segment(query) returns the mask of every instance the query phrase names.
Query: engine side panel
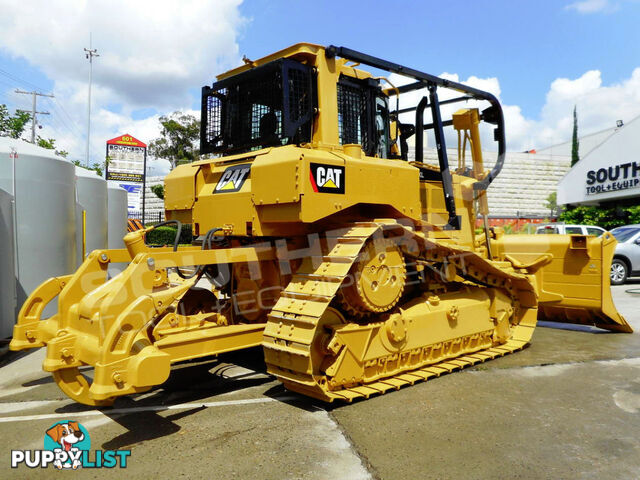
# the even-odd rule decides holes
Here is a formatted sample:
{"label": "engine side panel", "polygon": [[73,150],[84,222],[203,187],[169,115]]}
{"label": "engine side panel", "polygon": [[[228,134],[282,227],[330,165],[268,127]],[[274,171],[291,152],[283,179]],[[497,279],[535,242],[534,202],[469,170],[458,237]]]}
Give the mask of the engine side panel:
{"label": "engine side panel", "polygon": [[423,208],[420,198],[419,174],[417,169],[403,161],[364,157],[356,158],[340,152],[317,150],[289,146],[216,160],[206,161],[174,169],[165,179],[166,217],[188,220],[183,214],[186,205],[192,204],[194,231],[200,235],[212,228],[224,228],[226,235],[271,236],[296,235],[324,228],[332,222],[332,217],[346,215],[355,209],[366,214],[369,218],[382,217],[421,219]]}

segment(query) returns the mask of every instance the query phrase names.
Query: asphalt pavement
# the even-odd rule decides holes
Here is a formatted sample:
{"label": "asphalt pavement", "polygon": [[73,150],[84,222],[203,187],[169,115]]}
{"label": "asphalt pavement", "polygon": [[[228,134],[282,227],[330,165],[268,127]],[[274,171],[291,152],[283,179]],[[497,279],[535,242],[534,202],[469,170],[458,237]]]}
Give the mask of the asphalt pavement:
{"label": "asphalt pavement", "polygon": [[112,408],[99,410],[73,403],[60,392],[50,376],[40,369],[44,351],[5,357],[0,372],[0,429],[2,436],[0,478],[46,478],[67,475],[52,468],[11,467],[11,450],[42,450],[46,430],[61,419],[80,422],[91,436],[91,450],[130,450],[126,468],[83,468],[69,475],[80,478],[299,479],[640,479],[640,296],[626,291],[640,286],[640,281],[611,289],[617,307],[637,333],[615,334],[585,327],[540,323],[529,348],[517,353],[388,394],[349,405],[326,405],[289,392],[266,373],[259,348],[175,366],[167,383],[145,394],[118,399]]}

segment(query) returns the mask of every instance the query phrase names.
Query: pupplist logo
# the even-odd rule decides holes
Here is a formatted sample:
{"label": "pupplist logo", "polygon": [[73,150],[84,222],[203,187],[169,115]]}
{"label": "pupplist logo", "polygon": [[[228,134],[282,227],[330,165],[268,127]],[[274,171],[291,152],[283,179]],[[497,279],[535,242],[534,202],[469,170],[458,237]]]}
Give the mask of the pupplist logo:
{"label": "pupplist logo", "polygon": [[92,468],[112,468],[116,467],[127,468],[127,459],[131,454],[131,450],[97,450],[91,451],[91,442],[89,434],[85,427],[74,421],[65,420],[56,423],[46,430],[44,437],[44,450],[11,450],[11,468],[18,468],[22,463],[30,468],[46,468],[51,464],[59,470],[65,469]]}

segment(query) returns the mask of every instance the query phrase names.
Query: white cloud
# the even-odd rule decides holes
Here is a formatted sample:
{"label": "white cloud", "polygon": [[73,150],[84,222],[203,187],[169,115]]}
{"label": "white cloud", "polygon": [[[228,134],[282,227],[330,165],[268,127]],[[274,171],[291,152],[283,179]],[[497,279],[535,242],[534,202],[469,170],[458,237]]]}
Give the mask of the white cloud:
{"label": "white cloud", "polygon": [[[190,109],[194,100],[191,92],[214,80],[216,74],[240,63],[237,43],[238,35],[247,22],[239,13],[240,0],[161,2],[151,0],[98,2],[79,0],[64,2],[34,0],[19,5],[9,0],[0,0],[0,50],[12,56],[25,58],[53,80],[56,99],[71,116],[71,120],[43,100],[42,108],[51,110],[51,118],[41,117],[45,128],[39,132],[44,137],[52,137],[75,158],[84,159],[85,143],[88,63],[82,49],[88,45],[89,30],[93,35],[93,45],[100,53],[94,64],[92,132],[92,162],[104,159],[105,140],[127,132],[147,143],[158,135],[158,115],[139,115],[140,109],[149,108],[161,113]],[[517,104],[503,103],[508,149],[514,151],[543,147],[567,141],[571,135],[573,106],[577,105],[580,134],[586,134],[613,126],[618,119],[628,121],[640,114],[640,68],[636,68],[626,80],[606,85],[599,70],[591,70],[576,78],[557,78],[549,87],[543,108],[535,117],[526,117]],[[457,74],[444,72],[441,76],[492,92],[501,100],[500,79],[472,76],[461,80]],[[577,11],[616,6],[602,0],[589,0],[572,4]],[[405,95],[400,106],[415,105],[426,92],[420,91]],[[443,107],[444,117],[450,116],[458,108],[483,104],[468,102]],[[482,137],[485,147],[493,148],[491,128],[484,128]],[[391,81],[398,85],[409,82],[406,78],[391,74]],[[402,120],[414,122],[413,114],[404,114]],[[455,136],[448,135],[448,145],[454,146]],[[441,100],[457,94],[443,92]]]}
{"label": "white cloud", "polygon": [[573,122],[572,113],[575,104],[577,110],[579,131],[580,135],[591,133],[607,128],[613,127],[618,119],[628,122],[640,114],[640,68],[635,68],[627,80],[608,86],[604,85],[601,76],[601,72],[596,70],[588,71],[578,78],[573,80],[564,78],[556,79],[551,85],[546,97],[546,102],[542,110],[539,123],[540,131],[537,136],[537,146],[547,146],[570,140]]}
{"label": "white cloud", "polygon": [[565,7],[566,9],[571,10],[575,10],[582,14],[587,14],[599,12],[604,11],[611,11],[616,9],[617,5],[613,4],[610,0],[581,0],[570,4]]}
{"label": "white cloud", "polygon": [[[69,113],[77,127],[72,130],[85,132],[88,67],[82,48],[88,47],[90,33],[100,56],[94,59],[93,74],[92,157],[97,160],[103,157],[104,141],[126,131],[146,142],[157,135],[157,117],[134,121],[133,114],[138,109],[151,108],[163,113],[190,108],[194,100],[190,92],[214,80],[215,75],[239,63],[238,33],[246,21],[239,12],[240,0],[233,0],[162,2],[151,0],[96,2],[77,0],[62,2],[35,0],[18,4],[9,0],[0,0],[0,31],[0,50],[14,57],[23,57],[53,80],[56,97]],[[83,158],[85,140],[76,138],[69,132],[55,131],[57,142],[77,157]]]}
{"label": "white cloud", "polygon": [[0,46],[12,55],[24,57],[57,82],[72,84],[86,82],[87,64],[82,48],[88,47],[89,32],[100,55],[94,62],[94,83],[105,88],[118,100],[132,107],[173,107],[189,100],[187,93],[188,88],[199,88],[202,82],[209,82],[218,73],[238,61],[237,31],[244,21],[238,10],[239,0],[160,2],[151,0],[96,2],[53,2],[45,0],[35,0],[22,5],[6,0],[0,2],[3,13],[0,24],[3,34],[0,40]]}
{"label": "white cloud", "polygon": [[[496,96],[501,103],[505,120],[507,145],[508,149],[518,151],[524,148],[533,126],[533,121],[524,117],[519,106],[515,105],[507,105],[501,102],[501,91],[499,81],[496,77],[482,78],[471,76],[465,80],[461,80],[458,74],[444,72],[440,77],[486,91]],[[449,119],[456,110],[463,108],[477,108],[484,109],[490,105],[486,102],[473,101],[444,105],[440,108],[443,119]],[[422,96],[429,95],[425,88],[401,96],[400,108],[415,106]],[[483,147],[489,150],[496,150],[497,147],[493,139],[493,126],[487,125],[482,125],[480,130]],[[457,143],[457,135],[448,127],[445,131],[445,140],[448,147],[454,147]],[[438,93],[440,101],[460,96],[458,92],[439,88]],[[401,115],[400,121],[410,123],[415,123],[415,113],[411,112]],[[399,85],[407,83],[406,77],[393,74],[390,79],[393,83]],[[427,145],[433,146],[434,140],[430,130],[426,138]],[[431,116],[428,108],[425,112],[425,124],[430,122]]]}
{"label": "white cloud", "polygon": [[[441,77],[475,87],[493,93],[501,101],[505,120],[507,147],[509,151],[523,151],[535,148],[541,148],[568,141],[571,137],[573,125],[573,109],[575,104],[578,114],[579,135],[584,135],[615,126],[618,119],[628,122],[640,114],[640,67],[632,71],[630,78],[608,86],[603,84],[601,72],[597,70],[589,70],[576,79],[558,78],[552,82],[546,95],[545,103],[537,118],[524,117],[520,106],[502,103],[500,83],[497,78],[480,78],[472,76],[462,81],[457,74],[442,72]],[[458,108],[486,108],[487,102],[471,101],[442,106],[442,115],[446,120]],[[428,95],[424,89],[404,95],[399,108],[415,106],[423,95]],[[492,128],[485,128],[481,132],[483,147],[489,150],[496,150],[492,137]],[[453,147],[457,140],[451,129],[446,129],[447,135],[446,139],[448,147]],[[403,77],[393,74],[390,79],[394,84],[401,85],[409,82]],[[415,123],[414,113],[401,114],[401,121]],[[454,97],[456,93],[444,90],[439,94],[440,100]],[[425,123],[429,123],[430,115],[428,109],[425,113]],[[433,146],[433,139],[428,137],[427,143]]]}

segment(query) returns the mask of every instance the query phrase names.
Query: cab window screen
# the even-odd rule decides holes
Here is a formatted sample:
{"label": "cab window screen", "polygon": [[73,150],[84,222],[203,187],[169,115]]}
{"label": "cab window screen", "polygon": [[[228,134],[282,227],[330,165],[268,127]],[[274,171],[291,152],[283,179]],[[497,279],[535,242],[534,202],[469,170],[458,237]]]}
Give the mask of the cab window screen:
{"label": "cab window screen", "polygon": [[378,141],[375,132],[375,95],[377,91],[377,83],[372,80],[358,80],[343,76],[338,83],[337,88],[338,112],[338,127],[340,144],[360,144],[366,155],[371,156],[375,155]]}
{"label": "cab window screen", "polygon": [[338,114],[339,138],[341,144],[358,144],[363,145],[366,140],[362,134],[362,122],[365,109],[365,99],[360,89],[356,87],[342,84],[338,84]]}
{"label": "cab window screen", "polygon": [[312,68],[298,62],[287,59],[282,59],[215,83],[212,87],[204,87],[202,97],[201,140],[201,153],[238,153],[273,146],[311,141],[312,119],[315,103]]}

